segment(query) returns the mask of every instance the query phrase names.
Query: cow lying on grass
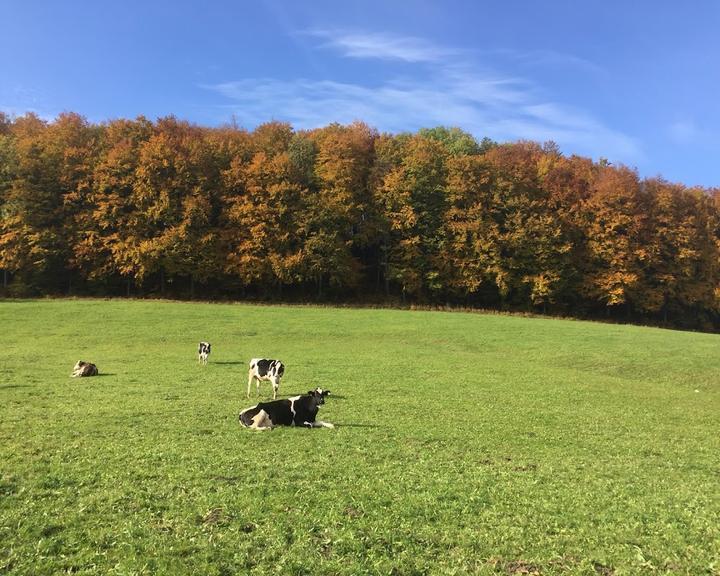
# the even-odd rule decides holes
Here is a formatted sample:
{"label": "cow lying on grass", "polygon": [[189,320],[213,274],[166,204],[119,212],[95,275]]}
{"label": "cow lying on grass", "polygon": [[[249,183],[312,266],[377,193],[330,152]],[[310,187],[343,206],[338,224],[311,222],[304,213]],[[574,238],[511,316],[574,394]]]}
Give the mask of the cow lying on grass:
{"label": "cow lying on grass", "polygon": [[273,388],[273,400],[277,399],[277,394],[280,384],[280,380],[284,373],[285,367],[281,361],[268,359],[253,358],[250,362],[249,366],[247,396],[249,399],[252,380],[256,380],[257,395],[259,395],[260,381],[270,381]]}
{"label": "cow lying on grass", "polygon": [[95,364],[90,363],[79,360],[74,367],[72,372],[71,377],[83,377],[94,376],[98,374],[98,370]]}
{"label": "cow lying on grass", "polygon": [[240,422],[243,426],[256,430],[268,430],[278,426],[304,426],[310,428],[320,427],[335,428],[331,423],[315,420],[320,406],[325,403],[325,397],[329,395],[330,391],[317,388],[303,395],[285,399],[263,402],[240,412],[239,417]]}

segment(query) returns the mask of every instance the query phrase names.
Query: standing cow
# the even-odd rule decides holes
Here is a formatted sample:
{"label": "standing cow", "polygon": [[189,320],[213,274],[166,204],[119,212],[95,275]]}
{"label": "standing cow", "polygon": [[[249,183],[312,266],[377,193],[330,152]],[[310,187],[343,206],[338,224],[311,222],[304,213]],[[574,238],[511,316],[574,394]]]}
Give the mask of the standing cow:
{"label": "standing cow", "polygon": [[211,344],[208,342],[200,342],[198,348],[198,362],[204,365],[207,365],[208,360],[211,350]]}
{"label": "standing cow", "polygon": [[279,360],[255,358],[250,361],[249,368],[248,379],[247,396],[249,399],[252,380],[256,380],[257,395],[259,396],[260,382],[265,381],[271,382],[273,389],[273,399],[276,399],[281,377],[283,376],[285,369],[284,364]]}

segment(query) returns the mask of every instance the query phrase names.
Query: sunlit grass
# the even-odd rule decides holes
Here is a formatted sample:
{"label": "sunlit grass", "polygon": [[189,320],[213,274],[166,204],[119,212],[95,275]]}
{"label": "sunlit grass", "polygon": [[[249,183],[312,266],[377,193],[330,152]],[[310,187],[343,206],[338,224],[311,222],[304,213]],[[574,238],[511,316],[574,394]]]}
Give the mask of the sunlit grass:
{"label": "sunlit grass", "polygon": [[[479,314],[153,302],[41,300],[0,303],[3,332],[0,360],[0,573],[15,574],[427,574],[717,574],[720,569],[720,337],[626,326]],[[277,357],[288,366],[279,395],[300,394],[319,384],[333,392],[318,417],[337,425],[336,430],[279,429],[260,434],[239,427],[238,410],[254,403],[245,399],[248,360],[255,356]],[[102,375],[87,379],[68,378],[77,359],[96,362]],[[200,339],[214,344],[208,367],[198,366],[195,355]]]}

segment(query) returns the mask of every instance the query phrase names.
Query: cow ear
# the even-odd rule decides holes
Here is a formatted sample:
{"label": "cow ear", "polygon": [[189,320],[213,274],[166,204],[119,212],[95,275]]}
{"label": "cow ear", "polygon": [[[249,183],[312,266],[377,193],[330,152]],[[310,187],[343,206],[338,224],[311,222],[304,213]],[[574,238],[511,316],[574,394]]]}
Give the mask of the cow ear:
{"label": "cow ear", "polygon": [[307,392],[307,394],[312,396],[313,394],[314,396],[315,391],[313,390],[311,390]]}
{"label": "cow ear", "polygon": [[324,392],[323,390],[323,395],[329,395],[330,393],[330,391],[329,390],[325,390]]}

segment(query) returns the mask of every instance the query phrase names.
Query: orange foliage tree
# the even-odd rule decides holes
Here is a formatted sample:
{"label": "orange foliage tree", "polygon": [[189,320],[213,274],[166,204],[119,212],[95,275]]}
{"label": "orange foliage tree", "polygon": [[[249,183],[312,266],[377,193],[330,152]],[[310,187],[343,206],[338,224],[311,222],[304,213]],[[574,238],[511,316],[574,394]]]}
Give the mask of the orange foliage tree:
{"label": "orange foliage tree", "polygon": [[657,179],[640,179],[634,169],[562,154],[554,144],[480,142],[459,128],[435,127],[412,134],[382,135],[362,122],[297,131],[284,122],[263,123],[251,132],[233,125],[207,129],[169,116],[153,122],[143,118],[95,124],[68,112],[49,122],[29,114],[13,119],[0,112],[0,261],[3,294],[104,293],[130,292],[133,282],[145,292],[194,297],[198,284],[205,295],[307,298],[401,298],[409,302],[452,303],[514,309],[646,318],[684,326],[720,326],[720,203],[718,191],[687,187]]}

